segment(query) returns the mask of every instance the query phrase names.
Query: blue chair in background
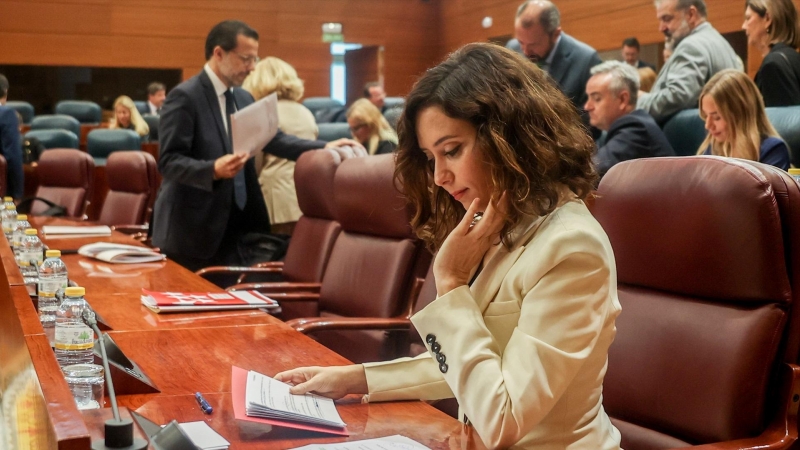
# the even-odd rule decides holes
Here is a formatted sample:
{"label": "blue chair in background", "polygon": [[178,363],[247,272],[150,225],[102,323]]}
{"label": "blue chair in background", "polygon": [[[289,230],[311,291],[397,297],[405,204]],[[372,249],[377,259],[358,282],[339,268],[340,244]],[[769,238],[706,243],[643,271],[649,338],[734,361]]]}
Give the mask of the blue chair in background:
{"label": "blue chair in background", "polygon": [[82,124],[99,124],[102,119],[102,111],[99,105],[90,101],[85,101],[65,100],[57,103],[55,109],[55,114],[63,114],[71,116],[75,118]]}
{"label": "blue chair in background", "polygon": [[23,101],[7,101],[5,106],[6,106],[15,110],[21,115],[23,124],[30,124],[34,116],[34,109],[33,105],[27,102]]}
{"label": "blue chair in background", "polygon": [[312,112],[318,124],[324,123],[343,122],[344,112],[345,107],[341,102],[330,97],[310,97],[303,100],[302,104]]}
{"label": "blue chair in background", "polygon": [[800,167],[800,106],[789,106],[787,107],[774,107],[766,108],[766,113],[770,121],[780,136],[788,145],[790,152],[790,158],[791,164],[795,167]]}
{"label": "blue chair in background", "polygon": [[147,101],[134,101],[134,104],[141,115],[149,114],[150,113]]}
{"label": "blue chair in background", "polygon": [[403,108],[405,101],[403,97],[386,97],[384,100],[384,105],[387,111],[393,108]]}
{"label": "blue chair in background", "polygon": [[145,121],[148,125],[150,131],[149,134],[149,142],[158,142],[159,137],[158,132],[160,117],[157,115],[146,114],[142,116]]}
{"label": "blue chair in background", "polygon": [[696,155],[699,148],[706,136],[705,124],[699,115],[698,109],[689,109],[681,111],[673,116],[664,124],[663,129],[665,135],[678,156],[685,156]]}
{"label": "blue chair in background", "polygon": [[397,130],[397,124],[401,115],[403,111],[403,106],[393,107],[386,110],[383,114],[387,121],[392,127],[393,129]]}
{"label": "blue chair in background", "polygon": [[141,143],[139,135],[132,130],[122,129],[96,129],[89,132],[87,139],[87,151],[94,159],[95,165],[100,166],[105,165],[106,160],[111,153],[115,151],[126,150],[141,150]]}
{"label": "blue chair in background", "polygon": [[77,119],[68,115],[54,114],[56,115],[39,115],[34,117],[31,123],[31,130],[43,130],[60,129],[70,131],[77,136],[80,136],[81,130],[81,126]]}
{"label": "blue chair in background", "polygon": [[319,132],[318,139],[323,141],[330,142],[342,138],[352,138],[348,123],[319,123],[318,128]]}
{"label": "blue chair in background", "polygon": [[77,135],[70,131],[61,129],[41,129],[28,131],[25,135],[25,139],[34,138],[38,140],[43,145],[45,149],[63,148],[78,149],[79,147],[79,140]]}

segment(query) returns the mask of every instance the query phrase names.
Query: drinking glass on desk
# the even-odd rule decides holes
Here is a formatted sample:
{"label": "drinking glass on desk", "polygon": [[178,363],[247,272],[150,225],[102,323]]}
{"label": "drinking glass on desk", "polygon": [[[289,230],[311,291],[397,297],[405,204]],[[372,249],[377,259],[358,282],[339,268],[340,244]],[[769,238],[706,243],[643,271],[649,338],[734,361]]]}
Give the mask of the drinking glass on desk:
{"label": "drinking glass on desk", "polygon": [[65,377],[79,410],[90,409],[98,409],[102,408],[104,400],[104,370],[102,366],[93,364],[74,364],[62,368]]}

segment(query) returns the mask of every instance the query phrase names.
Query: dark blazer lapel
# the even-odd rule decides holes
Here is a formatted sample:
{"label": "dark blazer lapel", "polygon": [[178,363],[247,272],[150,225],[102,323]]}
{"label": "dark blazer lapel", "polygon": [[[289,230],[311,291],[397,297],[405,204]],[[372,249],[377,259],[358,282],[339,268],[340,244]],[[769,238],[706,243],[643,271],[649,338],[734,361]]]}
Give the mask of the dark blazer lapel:
{"label": "dark blazer lapel", "polygon": [[552,64],[549,72],[551,77],[561,86],[568,72],[572,50],[572,46],[571,37],[562,32],[560,41],[556,49]]}
{"label": "dark blazer lapel", "polygon": [[232,153],[227,133],[224,125],[222,121],[222,115],[217,95],[212,82],[204,70],[200,73],[199,78],[200,82],[203,87],[203,91],[209,104],[209,112],[213,115],[219,134],[221,140],[225,149],[226,154]]}

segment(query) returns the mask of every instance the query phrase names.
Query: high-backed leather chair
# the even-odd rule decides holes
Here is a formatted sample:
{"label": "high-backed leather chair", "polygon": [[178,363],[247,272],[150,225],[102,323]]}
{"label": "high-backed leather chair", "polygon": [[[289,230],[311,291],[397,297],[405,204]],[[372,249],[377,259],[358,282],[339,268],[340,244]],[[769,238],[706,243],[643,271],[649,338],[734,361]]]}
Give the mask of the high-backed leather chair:
{"label": "high-backed leather chair", "polygon": [[698,109],[687,109],[679,112],[670,118],[663,126],[664,133],[677,155],[682,156],[696,155],[699,148],[706,136],[705,124],[699,115]]}
{"label": "high-backed leather chair", "polygon": [[765,109],[768,118],[780,136],[788,145],[790,152],[791,161],[794,166],[800,167],[800,106],[789,106],[787,107],[771,107]]}
{"label": "high-backed leather chair", "polygon": [[402,109],[405,103],[405,99],[402,97],[385,97],[384,102],[384,106],[387,110],[393,108],[398,108],[398,107]]}
{"label": "high-backed leather chair", "polygon": [[77,135],[70,131],[61,129],[40,129],[28,131],[25,135],[25,138],[35,138],[43,145],[45,149],[64,148],[79,149],[79,140]]}
{"label": "high-backed leather chair", "polygon": [[141,143],[139,135],[132,130],[124,129],[95,129],[89,132],[87,139],[87,149],[89,154],[94,158],[97,165],[104,165],[107,159],[112,152],[123,150],[141,150]]}
{"label": "high-backed leather chair", "polygon": [[710,156],[636,159],[615,165],[603,178],[591,211],[609,235],[615,256],[622,313],[616,321],[617,335],[609,351],[608,369],[604,382],[604,406],[622,435],[622,447],[628,450],[677,448],[701,444],[722,443],[708,448],[743,449],[787,448],[796,438],[800,368],[796,367],[800,330],[800,187],[783,171],[760,163]]}
{"label": "high-backed leather chair", "polygon": [[148,125],[150,131],[149,136],[149,141],[157,143],[159,138],[158,129],[160,121],[160,116],[156,115],[146,114],[142,117]]}
{"label": "high-backed leather chair", "polygon": [[[73,149],[52,149],[43,153],[38,162],[38,170],[39,184],[35,196],[49,200],[66,208],[67,216],[83,219],[93,193],[94,185],[94,161],[87,153]],[[48,209],[48,204],[35,200],[31,206],[30,213],[36,215]]]}
{"label": "high-backed leather chair", "polygon": [[34,116],[34,109],[33,105],[27,102],[23,101],[7,101],[5,106],[11,108],[15,110],[19,113],[22,118],[22,124],[30,124]]}
{"label": "high-backed leather chair", "polygon": [[352,137],[348,123],[340,123],[318,123],[318,139],[323,141],[330,142],[342,138],[352,138]]}
{"label": "high-backed leather chair", "polygon": [[[297,222],[284,260],[264,263],[251,268],[209,267],[198,271],[199,275],[207,277],[217,274],[236,273],[243,275],[238,282],[250,281],[249,274],[275,274],[280,276],[282,282],[259,283],[255,286],[266,292],[286,292],[293,291],[318,292],[335,242],[341,231],[341,226],[335,219],[335,207],[333,194],[334,176],[341,162],[340,156],[334,151],[324,149],[302,153],[296,163],[294,176],[299,206],[303,214]],[[316,301],[288,303],[283,306],[282,318],[304,317],[317,314]]]}
{"label": "high-backed leather chair", "polygon": [[80,122],[73,117],[61,114],[56,114],[54,115],[38,115],[33,118],[31,124],[31,130],[58,129],[68,130],[78,136],[80,136],[81,128]]}
{"label": "high-backed leather chair", "polygon": [[147,101],[134,101],[134,104],[140,114],[144,116],[145,114],[149,114],[150,112],[149,107]]}
{"label": "high-backed leather chair", "polygon": [[338,108],[344,107],[344,105],[339,101],[330,97],[307,97],[301,103],[312,112],[312,114],[319,110],[323,109]]}
{"label": "high-backed leather chair", "polygon": [[158,183],[156,162],[152,155],[141,151],[117,151],[108,156],[105,169],[109,189],[97,222],[108,225],[140,225],[146,223],[155,195]]}
{"label": "high-backed leather chair", "polygon": [[[425,256],[421,243],[413,236],[409,225],[410,217],[405,201],[395,187],[393,177],[394,155],[380,155],[371,157],[344,160],[335,173],[334,196],[337,218],[343,229],[335,243],[322,282],[319,294],[299,294],[273,295],[282,305],[295,300],[318,300],[319,316],[327,318],[348,317],[405,317],[408,313],[408,304],[416,284],[416,278],[427,271],[430,258]],[[333,331],[317,333],[315,337],[323,344],[354,361],[371,361],[383,359],[395,352],[395,342],[385,340],[384,332],[347,332]],[[419,260],[424,260],[426,264],[418,264]]]}
{"label": "high-backed leather chair", "polygon": [[403,111],[403,107],[394,107],[386,110],[383,114],[387,121],[392,127],[393,129],[397,130],[397,124],[401,115]]}
{"label": "high-backed leather chair", "polygon": [[96,103],[89,101],[63,100],[57,103],[55,109],[55,114],[62,114],[71,116],[75,118],[82,124],[99,124],[102,120],[102,111],[99,105]]}

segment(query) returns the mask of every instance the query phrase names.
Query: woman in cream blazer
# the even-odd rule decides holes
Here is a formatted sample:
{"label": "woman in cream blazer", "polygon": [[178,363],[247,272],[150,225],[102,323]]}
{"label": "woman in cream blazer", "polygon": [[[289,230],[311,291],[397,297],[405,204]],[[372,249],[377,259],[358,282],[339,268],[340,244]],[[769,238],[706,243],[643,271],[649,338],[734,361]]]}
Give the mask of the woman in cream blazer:
{"label": "woman in cream blazer", "polygon": [[433,265],[438,298],[411,318],[429,351],[417,357],[354,366],[301,368],[277,374],[276,379],[294,384],[293,393],[315,392],[335,399],[349,393],[364,393],[367,401],[457,398],[462,420],[472,426],[488,448],[619,450],[620,437],[602,407],[602,381],[606,371],[608,349],[615,335],[615,319],[621,311],[617,297],[615,262],[609,239],[581,201],[590,193],[597,175],[590,161],[594,146],[570,101],[549,82],[545,73],[513,52],[492,44],[469,44],[423,76],[408,97],[400,129],[396,174],[403,182],[402,189],[415,211],[411,227],[437,251]]}

